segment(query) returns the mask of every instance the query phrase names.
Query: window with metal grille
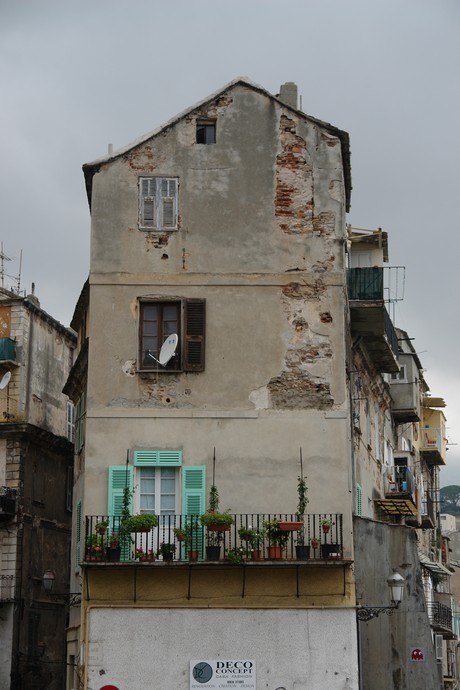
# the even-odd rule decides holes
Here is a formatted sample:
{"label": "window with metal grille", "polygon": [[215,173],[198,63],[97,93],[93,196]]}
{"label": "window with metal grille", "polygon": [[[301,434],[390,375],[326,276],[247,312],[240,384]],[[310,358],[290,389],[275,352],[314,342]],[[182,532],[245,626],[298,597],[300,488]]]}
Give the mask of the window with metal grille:
{"label": "window with metal grille", "polygon": [[173,230],[177,229],[178,212],[178,178],[152,177],[141,177],[139,180],[139,227],[142,229],[165,230]]}
{"label": "window with metal grille", "polygon": [[[204,371],[205,337],[205,301],[200,299],[191,299],[178,301],[140,300],[139,307],[139,370],[186,371]],[[164,367],[158,361],[161,348],[166,339],[175,332],[179,337],[178,345],[173,356]]]}

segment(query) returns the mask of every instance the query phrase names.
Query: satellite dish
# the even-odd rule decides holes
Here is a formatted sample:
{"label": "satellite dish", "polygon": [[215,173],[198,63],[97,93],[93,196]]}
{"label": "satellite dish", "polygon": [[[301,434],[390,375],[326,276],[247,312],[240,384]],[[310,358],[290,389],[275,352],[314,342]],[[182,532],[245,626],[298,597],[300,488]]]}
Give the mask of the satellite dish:
{"label": "satellite dish", "polygon": [[164,342],[160,351],[159,358],[159,362],[163,367],[168,363],[175,353],[177,347],[178,341],[178,334],[171,334]]}
{"label": "satellite dish", "polygon": [[167,337],[162,346],[160,352],[158,360],[148,351],[147,353],[150,357],[163,366],[166,366],[167,364],[174,355],[178,344],[178,334],[172,334]]}
{"label": "satellite dish", "polygon": [[0,381],[0,390],[1,390],[5,389],[10,381],[11,377],[11,372],[9,371],[7,371],[3,376]]}

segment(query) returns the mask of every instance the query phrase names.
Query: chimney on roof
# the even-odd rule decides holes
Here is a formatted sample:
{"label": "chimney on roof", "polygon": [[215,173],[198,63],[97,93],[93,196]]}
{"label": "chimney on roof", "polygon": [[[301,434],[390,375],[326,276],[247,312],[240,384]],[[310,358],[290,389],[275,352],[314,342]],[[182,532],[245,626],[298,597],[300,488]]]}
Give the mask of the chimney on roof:
{"label": "chimney on roof", "polygon": [[291,107],[298,110],[298,89],[297,85],[293,82],[286,82],[280,86],[280,92],[278,97],[282,102]]}

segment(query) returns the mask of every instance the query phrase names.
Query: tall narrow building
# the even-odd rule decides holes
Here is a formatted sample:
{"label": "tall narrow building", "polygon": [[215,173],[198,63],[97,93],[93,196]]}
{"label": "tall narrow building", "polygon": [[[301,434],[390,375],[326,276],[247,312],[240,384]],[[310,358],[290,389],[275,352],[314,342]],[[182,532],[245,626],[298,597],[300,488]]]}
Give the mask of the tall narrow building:
{"label": "tall narrow building", "polygon": [[[395,468],[392,454],[384,456],[395,443],[390,379],[400,371],[398,339],[384,303],[382,270],[366,271],[382,260],[383,239],[356,237],[346,225],[351,189],[348,133],[299,111],[296,84],[285,83],[277,96],[241,77],[136,142],[83,166],[91,215],[91,259],[89,279],[83,288],[71,326],[78,334],[78,357],[64,389],[76,406],[75,466],[72,589],[82,587],[82,607],[72,607],[68,639],[69,689],[82,682],[84,688],[271,688],[359,690],[360,685],[357,606],[365,603],[355,575],[354,523],[365,516],[380,525],[385,498],[383,457]],[[366,396],[360,423],[368,417],[368,445],[380,454],[375,465],[357,448],[356,399]],[[403,579],[401,553],[382,563],[385,591],[378,594],[390,603],[386,580],[394,571]],[[360,270],[365,284],[353,284]],[[372,276],[378,295],[366,284]]]}

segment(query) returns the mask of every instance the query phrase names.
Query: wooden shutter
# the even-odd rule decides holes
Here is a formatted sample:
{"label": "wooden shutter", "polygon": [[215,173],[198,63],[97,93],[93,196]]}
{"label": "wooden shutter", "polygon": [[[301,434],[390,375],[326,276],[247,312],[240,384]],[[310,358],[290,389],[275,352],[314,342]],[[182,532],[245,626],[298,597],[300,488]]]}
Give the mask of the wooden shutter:
{"label": "wooden shutter", "polygon": [[435,637],[435,644],[436,660],[440,662],[443,658],[443,638],[442,634],[437,634],[433,637]]}
{"label": "wooden shutter", "polygon": [[[133,485],[133,467],[124,465],[109,466],[108,497],[108,515],[111,517],[121,517],[123,505],[123,493],[126,486],[132,493]],[[129,507],[132,511],[132,498]]]}
{"label": "wooden shutter", "polygon": [[362,516],[362,487],[358,484],[357,483],[356,490],[356,515],[358,516]]}
{"label": "wooden shutter", "polygon": [[175,179],[162,179],[161,184],[161,199],[162,217],[161,219],[162,227],[167,229],[176,228],[177,224],[177,185]]}
{"label": "wooden shutter", "polygon": [[155,466],[160,467],[177,466],[181,466],[182,462],[182,451],[178,450],[134,450],[134,466]]}
{"label": "wooden shutter", "polygon": [[156,227],[155,217],[156,209],[156,195],[157,191],[156,182],[156,178],[141,178],[140,183],[140,227],[149,227],[153,228]]}
{"label": "wooden shutter", "polygon": [[201,555],[203,552],[204,531],[199,521],[199,516],[205,512],[205,486],[206,466],[195,466],[191,467],[182,467],[182,514],[188,518],[192,526],[192,539],[191,548],[197,549]]}
{"label": "wooden shutter", "polygon": [[205,365],[205,300],[197,299],[185,300],[185,329],[184,352],[184,371],[190,371],[195,372],[204,371]]}
{"label": "wooden shutter", "polygon": [[[118,466],[109,466],[108,493],[108,513],[109,517],[121,518],[123,507],[123,493],[126,486],[131,492],[129,508],[132,513],[133,470],[132,466],[120,465]],[[121,553],[120,557],[122,561],[127,561],[131,560],[132,552],[131,538],[128,536],[120,542]],[[112,519],[108,522],[112,525]],[[116,525],[118,521],[113,521]]]}
{"label": "wooden shutter", "polygon": [[76,534],[75,543],[75,570],[78,571],[81,558],[81,526],[82,504],[80,500],[77,504],[75,513],[76,517],[76,523],[75,536]]}

